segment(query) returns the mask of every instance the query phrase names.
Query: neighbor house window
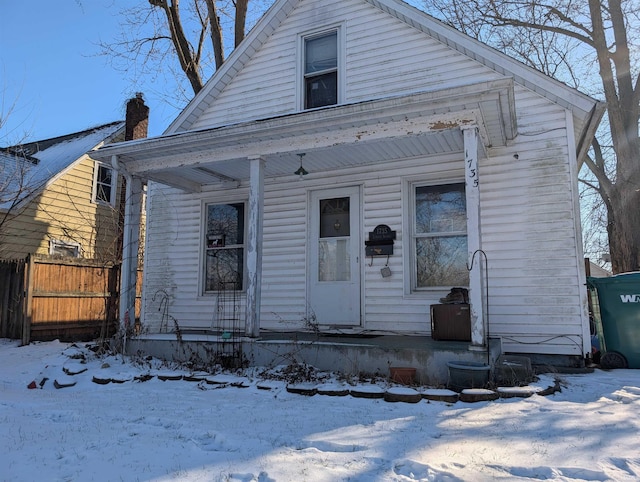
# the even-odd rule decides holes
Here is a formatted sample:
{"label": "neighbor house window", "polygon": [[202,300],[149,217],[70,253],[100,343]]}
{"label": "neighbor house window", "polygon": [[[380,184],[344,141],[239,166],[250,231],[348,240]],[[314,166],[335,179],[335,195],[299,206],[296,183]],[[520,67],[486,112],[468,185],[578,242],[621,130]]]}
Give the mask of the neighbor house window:
{"label": "neighbor house window", "polygon": [[245,235],[245,206],[243,202],[233,204],[206,204],[205,253],[205,277],[204,290],[207,292],[229,290],[243,290],[245,247],[244,243]]}
{"label": "neighbor house window", "polygon": [[332,31],[303,38],[304,49],[303,53],[304,59],[303,63],[304,69],[304,108],[307,109],[338,104],[338,33],[336,29]]}
{"label": "neighbor house window", "polygon": [[100,163],[95,163],[93,194],[93,201],[97,203],[102,203],[114,206],[115,204],[116,182],[116,176],[113,170],[105,165]]}
{"label": "neighbor house window", "polygon": [[73,257],[77,258],[81,257],[81,244],[74,242],[67,242],[59,240],[50,240],[49,253],[51,255],[63,256],[68,257]]}
{"label": "neighbor house window", "polygon": [[464,183],[432,186],[413,186],[413,222],[412,231],[414,266],[414,289],[437,287],[468,286],[469,278],[467,267],[466,201]]}

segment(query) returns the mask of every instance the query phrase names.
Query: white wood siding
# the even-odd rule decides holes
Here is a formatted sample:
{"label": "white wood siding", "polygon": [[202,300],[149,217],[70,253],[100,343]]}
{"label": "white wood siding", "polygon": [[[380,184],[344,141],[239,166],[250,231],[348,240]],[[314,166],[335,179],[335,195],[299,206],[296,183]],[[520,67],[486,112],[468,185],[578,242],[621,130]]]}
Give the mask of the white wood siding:
{"label": "white wood siding", "polygon": [[519,135],[513,147],[494,151],[488,159],[483,159],[480,168],[482,223],[482,240],[489,264],[489,333],[503,337],[503,350],[514,352],[561,353],[581,354],[582,318],[580,296],[581,287],[576,261],[576,237],[568,150],[564,111],[525,89],[518,89],[517,96]]}
{"label": "white wood siding", "polygon": [[[570,161],[565,110],[527,89],[516,87],[516,107],[519,136],[505,148],[492,149],[479,161],[482,246],[488,257],[489,295],[488,308],[489,336],[502,336],[504,351],[581,355],[582,351],[583,317],[577,239]],[[384,279],[379,272],[387,258],[365,259],[362,245],[361,265],[364,330],[429,334],[429,304],[436,303],[448,290],[408,293],[410,270],[407,207],[409,201],[406,187],[410,181],[464,180],[463,152],[436,156],[394,160],[382,165],[343,169],[326,175],[312,172],[300,182],[291,177],[265,180],[261,329],[280,330],[300,329],[307,312],[307,270],[308,196],[310,190],[357,185],[362,189],[362,238],[378,224],[388,224],[398,235],[389,264],[393,276]],[[308,7],[314,2],[301,2],[200,118],[193,128],[210,127],[295,112],[296,38],[305,25],[334,25],[344,20],[347,50],[346,101],[351,102],[479,82],[499,78],[496,73],[359,0],[330,0],[315,10]],[[174,319],[182,329],[211,327],[217,297],[201,294],[202,208],[205,202],[236,202],[248,198],[248,188],[218,190],[210,188],[199,194],[189,194],[154,184],[150,189],[145,267],[144,324],[150,332],[158,332],[162,323],[172,332]],[[169,300],[165,311],[161,300],[166,294]]]}
{"label": "white wood siding", "polygon": [[323,2],[322,8],[312,8],[313,2],[301,2],[280,26],[193,125],[192,129],[222,126],[255,119],[266,118],[298,111],[296,91],[296,76],[300,74],[297,64],[297,36],[309,30],[309,26],[316,28],[341,24],[345,38],[345,72],[338,73],[345,76],[344,103],[350,103],[421,91],[429,91],[501,78],[497,73],[436,41],[406,24],[359,0],[332,0]]}
{"label": "white wood siding", "polygon": [[[482,240],[489,262],[489,334],[503,337],[505,351],[580,354],[579,337],[582,333],[580,296],[576,258],[573,201],[567,185],[570,181],[564,111],[524,89],[517,89],[521,134],[512,146],[491,152],[489,158],[480,160]],[[430,332],[429,306],[446,294],[446,290],[412,294],[405,291],[405,277],[409,277],[408,227],[403,220],[404,195],[403,184],[410,180],[463,179],[462,152],[432,157],[398,160],[380,166],[345,169],[325,176],[311,174],[301,181],[290,178],[266,180],[261,328],[273,330],[292,330],[303,326],[307,310],[307,199],[309,190],[351,185],[362,185],[363,201],[362,236],[379,224],[387,224],[399,233],[389,265],[393,275],[383,279],[379,270],[386,262],[386,258],[362,259],[364,329],[426,334]],[[193,195],[155,185],[150,190],[151,221],[148,227],[146,260],[145,323],[152,332],[158,330],[162,321],[172,330],[174,318],[182,329],[211,327],[216,296],[200,295],[201,230],[202,208],[204,202],[233,202],[247,198],[247,189],[211,191]],[[161,310],[163,292],[169,294],[168,314]]]}

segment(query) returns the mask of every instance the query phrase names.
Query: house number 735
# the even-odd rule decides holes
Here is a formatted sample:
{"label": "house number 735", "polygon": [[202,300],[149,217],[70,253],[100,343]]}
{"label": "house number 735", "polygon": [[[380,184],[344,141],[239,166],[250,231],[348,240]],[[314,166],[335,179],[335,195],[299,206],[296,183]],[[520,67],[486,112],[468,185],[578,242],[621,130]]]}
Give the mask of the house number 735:
{"label": "house number 735", "polygon": [[469,158],[468,160],[467,158],[468,168],[468,173],[469,177],[472,181],[473,188],[474,187],[478,187],[479,183],[479,182],[476,163],[475,159],[471,158]]}

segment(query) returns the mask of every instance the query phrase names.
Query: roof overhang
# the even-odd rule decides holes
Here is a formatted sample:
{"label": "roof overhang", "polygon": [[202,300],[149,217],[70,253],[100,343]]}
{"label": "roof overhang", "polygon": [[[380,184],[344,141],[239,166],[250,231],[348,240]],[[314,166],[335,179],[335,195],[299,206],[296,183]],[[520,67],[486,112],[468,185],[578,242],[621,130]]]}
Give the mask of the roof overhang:
{"label": "roof overhang", "polygon": [[485,148],[503,146],[516,135],[514,84],[510,78],[459,87],[320,109],[210,129],[197,130],[109,145],[91,153],[94,159],[111,162],[113,155],[129,174],[192,191],[199,191],[203,185],[230,182],[238,184],[249,179],[249,159],[260,158],[265,160],[265,177],[291,176],[301,163],[298,154],[305,153],[304,165],[309,172],[316,173],[389,161],[463,150],[462,128],[476,125]]}

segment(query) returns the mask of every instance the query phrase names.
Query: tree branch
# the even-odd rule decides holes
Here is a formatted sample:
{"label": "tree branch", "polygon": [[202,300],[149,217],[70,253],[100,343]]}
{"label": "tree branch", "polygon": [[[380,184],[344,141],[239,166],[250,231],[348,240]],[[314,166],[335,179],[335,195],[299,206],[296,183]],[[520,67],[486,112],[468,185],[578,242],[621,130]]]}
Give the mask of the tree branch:
{"label": "tree branch", "polygon": [[246,19],[249,0],[237,0],[233,3],[235,3],[236,10],[234,31],[235,43],[236,48],[244,38],[245,34]]}
{"label": "tree branch", "polygon": [[180,17],[179,8],[179,0],[169,0],[171,3],[166,0],[149,0],[151,5],[162,8],[165,13],[171,35],[171,38],[177,54],[180,65],[190,83],[195,94],[196,94],[203,88],[203,83],[199,69],[199,64],[196,63],[192,55],[192,51],[184,32]]}
{"label": "tree branch", "polygon": [[216,70],[221,66],[224,61],[224,54],[222,30],[220,20],[215,2],[215,0],[206,0],[206,4],[209,12],[209,19],[211,30],[211,39],[214,52],[214,57],[216,66]]}

